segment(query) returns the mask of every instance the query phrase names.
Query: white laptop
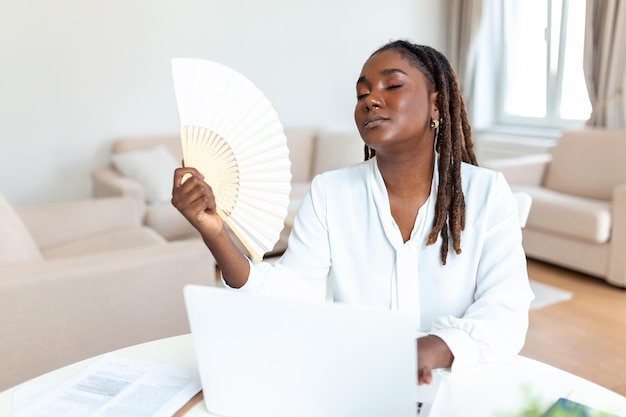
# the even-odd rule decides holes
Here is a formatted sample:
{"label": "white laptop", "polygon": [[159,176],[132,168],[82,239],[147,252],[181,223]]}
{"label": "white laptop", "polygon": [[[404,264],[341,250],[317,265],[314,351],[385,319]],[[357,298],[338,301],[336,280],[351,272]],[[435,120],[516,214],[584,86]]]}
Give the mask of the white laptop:
{"label": "white laptop", "polygon": [[267,296],[254,295],[220,288],[189,285],[183,289],[204,396],[205,406],[211,414],[227,417],[334,417],[379,417],[383,416],[416,417],[416,345],[413,326],[406,317],[396,312],[329,303],[311,303]]}

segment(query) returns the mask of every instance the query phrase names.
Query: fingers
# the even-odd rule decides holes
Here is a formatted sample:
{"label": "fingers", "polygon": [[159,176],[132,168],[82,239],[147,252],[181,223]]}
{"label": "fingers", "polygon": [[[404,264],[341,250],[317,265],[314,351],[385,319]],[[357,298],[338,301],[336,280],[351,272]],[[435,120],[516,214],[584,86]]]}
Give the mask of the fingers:
{"label": "fingers", "polygon": [[177,168],[174,173],[172,197],[172,204],[180,211],[184,214],[188,211],[202,212],[204,211],[215,212],[216,208],[215,197],[211,188],[204,180],[204,176],[193,168]]}
{"label": "fingers", "polygon": [[193,168],[182,167],[175,170],[174,174],[171,204],[189,221],[189,223],[199,231],[205,241],[213,239],[215,236],[219,236],[223,229],[223,221],[219,216],[217,210],[216,198],[211,187],[204,181],[204,177],[200,172]]}
{"label": "fingers", "polygon": [[423,367],[418,369],[418,385],[429,384],[432,382],[432,369],[428,367]]}
{"label": "fingers", "polygon": [[204,181],[204,176],[198,171],[194,168],[190,167],[184,167],[182,168],[177,168],[174,173],[173,184],[173,190],[181,186],[187,179],[192,178],[197,178],[201,181]]}

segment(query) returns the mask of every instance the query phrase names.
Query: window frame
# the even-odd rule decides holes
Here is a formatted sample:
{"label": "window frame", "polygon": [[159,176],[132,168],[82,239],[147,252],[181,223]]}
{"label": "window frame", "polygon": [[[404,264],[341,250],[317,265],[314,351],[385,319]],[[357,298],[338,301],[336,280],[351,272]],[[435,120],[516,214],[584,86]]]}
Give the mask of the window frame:
{"label": "window frame", "polygon": [[[551,35],[553,27],[553,2],[561,1],[561,16],[568,16],[570,1],[580,1],[578,0],[546,0],[546,6],[548,10],[547,16],[548,22],[545,30],[547,46],[546,51],[547,56],[546,67],[546,115],[542,117],[534,117],[518,116],[505,113],[504,105],[506,94],[504,71],[507,46],[505,33],[504,10],[506,6],[502,5],[500,32],[499,59],[498,66],[501,70],[497,72],[494,104],[495,103],[494,121],[497,125],[506,126],[525,126],[535,128],[556,128],[565,129],[578,128],[585,124],[586,119],[565,119],[560,116],[560,108],[563,85],[565,54],[567,43],[567,33],[568,19],[560,19],[559,28],[558,51],[553,55],[552,50],[556,45]],[[556,60],[556,73],[551,73],[550,68],[554,60]]]}

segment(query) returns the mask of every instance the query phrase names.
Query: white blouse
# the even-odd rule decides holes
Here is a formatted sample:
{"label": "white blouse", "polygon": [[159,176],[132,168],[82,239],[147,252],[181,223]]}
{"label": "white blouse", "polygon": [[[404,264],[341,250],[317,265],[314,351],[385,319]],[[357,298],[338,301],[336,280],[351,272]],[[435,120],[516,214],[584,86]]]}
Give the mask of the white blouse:
{"label": "white blouse", "polygon": [[466,207],[465,229],[461,235],[462,253],[458,255],[450,247],[446,265],[441,265],[440,254],[441,237],[434,245],[425,246],[433,222],[438,178],[436,167],[430,196],[419,211],[409,240],[404,243],[399,229],[392,216],[386,188],[374,158],[353,166],[323,173],[316,177],[297,214],[286,252],[276,264],[252,263],[248,281],[242,290],[262,293],[323,300],[329,283],[335,302],[369,305],[395,309],[406,312],[416,322],[416,331],[440,336],[447,344],[454,356],[453,370],[482,363],[506,362],[522,349],[527,329],[529,304],[533,297],[528,278],[515,199],[502,174],[463,163],[461,171]]}

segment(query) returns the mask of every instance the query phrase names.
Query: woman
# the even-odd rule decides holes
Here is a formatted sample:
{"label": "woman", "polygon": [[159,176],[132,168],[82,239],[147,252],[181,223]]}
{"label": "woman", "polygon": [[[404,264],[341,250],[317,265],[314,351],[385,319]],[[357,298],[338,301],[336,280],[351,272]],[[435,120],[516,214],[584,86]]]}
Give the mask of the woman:
{"label": "woman", "polygon": [[[450,367],[454,370],[483,363],[505,362],[519,352],[524,342],[528,324],[528,310],[532,295],[529,285],[515,200],[502,175],[476,166],[467,114],[455,74],[446,58],[434,49],[396,40],[375,51],[364,64],[356,85],[355,121],[365,145],[365,161],[354,166],[324,173],[316,177],[298,212],[285,254],[274,266],[263,263],[253,263],[240,253],[229,237],[220,218],[216,214],[213,193],[194,168],[180,168],[175,172],[172,203],[202,235],[220,267],[227,286],[259,292],[300,294],[322,299],[325,295],[327,279],[332,279],[335,301],[380,306],[406,312],[415,322],[416,330],[428,334],[417,341],[419,383],[431,383],[432,369]],[[181,183],[185,174],[191,174],[191,179]]]}

